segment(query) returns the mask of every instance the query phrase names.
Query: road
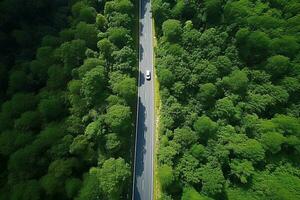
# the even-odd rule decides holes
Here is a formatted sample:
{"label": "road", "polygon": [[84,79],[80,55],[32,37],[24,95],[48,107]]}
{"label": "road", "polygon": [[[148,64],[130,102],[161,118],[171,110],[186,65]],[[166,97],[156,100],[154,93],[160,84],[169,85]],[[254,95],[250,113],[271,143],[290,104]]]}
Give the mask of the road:
{"label": "road", "polygon": [[[152,21],[151,4],[151,0],[140,0],[139,25],[139,69],[138,92],[138,98],[137,121],[136,134],[135,155],[134,166],[133,191],[132,200],[153,200],[153,175],[154,129],[154,95],[153,62],[153,54],[152,31]],[[151,80],[146,80],[145,78],[146,70],[150,70],[151,74]]]}

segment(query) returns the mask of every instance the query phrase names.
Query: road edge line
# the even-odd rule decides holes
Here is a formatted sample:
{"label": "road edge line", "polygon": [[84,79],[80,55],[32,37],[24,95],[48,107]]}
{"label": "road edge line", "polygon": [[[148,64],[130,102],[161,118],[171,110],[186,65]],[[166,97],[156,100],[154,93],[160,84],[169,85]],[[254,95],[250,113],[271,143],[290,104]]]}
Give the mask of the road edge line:
{"label": "road edge line", "polygon": [[135,180],[136,168],[135,163],[136,165],[136,157],[137,151],[136,153],[137,145],[138,127],[139,118],[138,120],[139,107],[139,102],[140,104],[139,98],[139,94],[140,76],[140,28],[141,4],[141,0],[138,0],[138,7],[139,11],[138,22],[138,74],[137,91],[137,101],[136,118],[136,122],[135,139],[134,157],[133,168],[134,168],[133,172],[133,176],[132,194],[132,198],[130,199],[134,200],[135,184]]}

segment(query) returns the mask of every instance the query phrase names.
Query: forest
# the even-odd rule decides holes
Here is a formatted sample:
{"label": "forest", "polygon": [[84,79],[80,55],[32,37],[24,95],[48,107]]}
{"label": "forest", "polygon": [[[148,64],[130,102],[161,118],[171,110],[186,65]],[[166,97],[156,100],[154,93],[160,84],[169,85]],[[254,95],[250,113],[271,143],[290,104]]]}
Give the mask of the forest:
{"label": "forest", "polygon": [[152,0],[152,8],[159,46],[155,49],[157,74],[160,85],[160,95],[162,103],[159,129],[158,172],[162,193],[159,200],[227,200],[295,200],[300,199],[300,58],[300,0],[294,0],[175,0]]}
{"label": "forest", "polygon": [[108,1],[88,0],[1,0],[0,5],[0,166],[0,200],[50,200],[54,199],[103,200],[130,199],[132,179],[132,159],[133,155],[136,94],[137,58],[136,43],[137,37],[135,32],[137,19],[136,13],[137,7],[129,0],[112,0]]}

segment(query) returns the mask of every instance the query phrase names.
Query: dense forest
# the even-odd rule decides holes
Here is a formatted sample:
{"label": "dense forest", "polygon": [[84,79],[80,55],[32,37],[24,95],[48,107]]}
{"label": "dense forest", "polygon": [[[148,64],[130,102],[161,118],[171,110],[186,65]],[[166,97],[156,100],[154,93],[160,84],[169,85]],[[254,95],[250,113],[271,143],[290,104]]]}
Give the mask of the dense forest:
{"label": "dense forest", "polygon": [[206,200],[211,199],[228,200],[295,200],[300,199],[300,58],[300,0],[294,0],[176,0],[153,0],[152,9],[158,34],[158,46],[156,50],[156,60],[157,74],[160,84],[160,94],[162,102],[159,135],[159,148],[158,152],[159,176],[162,191],[161,200]]}
{"label": "dense forest", "polygon": [[108,1],[88,0],[4,0],[0,2],[0,103],[1,107],[0,118],[0,200],[44,200],[51,199],[102,200],[130,199],[132,177],[131,173],[133,149],[135,116],[137,63],[136,40],[136,8],[130,0],[112,0]]}

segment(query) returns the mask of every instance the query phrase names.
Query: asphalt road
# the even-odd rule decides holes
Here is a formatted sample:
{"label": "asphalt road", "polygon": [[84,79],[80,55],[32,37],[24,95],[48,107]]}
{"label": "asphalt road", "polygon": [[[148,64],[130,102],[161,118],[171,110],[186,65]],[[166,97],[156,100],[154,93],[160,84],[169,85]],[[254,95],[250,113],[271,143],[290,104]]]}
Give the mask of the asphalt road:
{"label": "asphalt road", "polygon": [[[151,4],[151,0],[140,0],[139,25],[139,32],[140,36],[139,45],[139,69],[138,92],[138,101],[137,120],[135,152],[133,191],[132,200],[153,200],[153,175],[154,129],[154,93],[153,70],[153,54],[152,31],[152,21]],[[151,80],[146,80],[145,78],[146,70],[150,70],[151,74]]]}

